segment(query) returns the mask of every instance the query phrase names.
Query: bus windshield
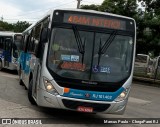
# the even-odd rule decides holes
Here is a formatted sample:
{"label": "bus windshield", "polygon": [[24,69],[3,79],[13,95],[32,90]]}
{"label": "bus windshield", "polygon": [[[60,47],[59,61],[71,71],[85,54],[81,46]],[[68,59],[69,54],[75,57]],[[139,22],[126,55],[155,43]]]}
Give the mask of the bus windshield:
{"label": "bus windshield", "polygon": [[134,47],[133,41],[133,37],[129,36],[120,35],[112,32],[110,33],[93,32],[81,30],[77,29],[78,33],[72,28],[53,28],[51,35],[51,39],[50,44],[48,56],[48,68],[58,75],[62,77],[73,79],[87,80],[101,82],[118,82],[126,78],[130,75],[131,68],[133,45]]}

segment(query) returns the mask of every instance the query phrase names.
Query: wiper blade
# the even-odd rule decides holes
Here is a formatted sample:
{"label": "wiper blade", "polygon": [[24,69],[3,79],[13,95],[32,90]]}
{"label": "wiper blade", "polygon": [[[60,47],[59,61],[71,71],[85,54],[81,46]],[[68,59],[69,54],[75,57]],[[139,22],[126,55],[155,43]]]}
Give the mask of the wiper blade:
{"label": "wiper blade", "polygon": [[85,48],[86,38],[85,36],[84,41],[84,43],[82,47],[83,47],[82,58],[82,65],[84,61]]}
{"label": "wiper blade", "polygon": [[80,53],[83,53],[83,47],[81,38],[76,26],[73,26],[73,29],[75,37],[77,43],[78,49]]}
{"label": "wiper blade", "polygon": [[99,67],[101,56],[101,55],[105,53],[114,39],[117,33],[117,31],[113,31],[112,33],[106,41],[102,47],[101,46],[102,44],[101,39],[100,37],[100,42],[98,54],[98,65]]}
{"label": "wiper blade", "polygon": [[82,65],[84,61],[85,48],[86,38],[84,38],[84,44],[82,44],[82,40],[80,36],[79,31],[78,31],[76,26],[73,26],[73,29],[75,37],[77,44],[79,52],[82,54]]}
{"label": "wiper blade", "polygon": [[104,45],[102,47],[100,51],[103,55],[104,54],[114,39],[116,35],[117,31],[113,31],[113,32],[106,41]]}
{"label": "wiper blade", "polygon": [[101,38],[100,37],[100,41],[98,54],[98,65],[99,67],[100,59],[102,54],[101,53],[101,44],[102,46],[101,42]]}

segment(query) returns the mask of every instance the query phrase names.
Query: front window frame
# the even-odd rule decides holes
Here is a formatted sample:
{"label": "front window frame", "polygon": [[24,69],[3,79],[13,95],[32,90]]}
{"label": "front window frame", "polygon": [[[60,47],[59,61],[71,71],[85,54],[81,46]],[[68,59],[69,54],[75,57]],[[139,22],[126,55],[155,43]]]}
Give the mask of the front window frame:
{"label": "front window frame", "polygon": [[[129,72],[129,75],[124,79],[118,82],[118,83],[122,83],[123,81],[123,84],[130,75],[131,75],[133,63],[133,55],[134,51],[135,39],[135,32],[133,31],[134,32],[126,31],[122,31],[118,30],[117,35],[128,36],[132,37],[133,43],[132,51],[131,56],[132,56],[131,61]],[[109,34],[114,30],[108,29],[103,29],[91,27],[79,25],[75,25],[77,26],[79,31],[82,30],[82,31],[101,33],[108,34],[109,32]],[[54,77],[58,79],[62,79],[61,78],[68,80],[66,79],[70,79],[71,78],[63,77],[62,77],[57,74],[51,69],[50,69],[48,65],[48,61],[49,51],[51,43],[50,40],[51,42],[51,34],[49,40],[47,55],[46,60],[46,66],[49,71],[52,75]],[[52,29],[57,28],[72,29],[72,25],[70,24],[64,24],[54,23],[54,25],[52,25]],[[83,79],[73,79],[76,80],[83,81]],[[109,82],[107,83],[112,83],[112,84],[116,82]],[[101,82],[99,81],[94,81],[97,82]]]}

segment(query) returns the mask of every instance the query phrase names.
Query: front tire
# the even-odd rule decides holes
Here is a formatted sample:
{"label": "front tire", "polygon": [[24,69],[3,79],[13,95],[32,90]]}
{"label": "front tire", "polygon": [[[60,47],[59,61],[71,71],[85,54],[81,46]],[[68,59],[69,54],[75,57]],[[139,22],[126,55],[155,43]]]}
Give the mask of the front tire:
{"label": "front tire", "polygon": [[28,98],[31,104],[33,105],[37,105],[37,104],[34,99],[32,95],[32,92],[33,88],[32,90],[33,83],[33,79],[31,79],[29,85],[28,94]]}

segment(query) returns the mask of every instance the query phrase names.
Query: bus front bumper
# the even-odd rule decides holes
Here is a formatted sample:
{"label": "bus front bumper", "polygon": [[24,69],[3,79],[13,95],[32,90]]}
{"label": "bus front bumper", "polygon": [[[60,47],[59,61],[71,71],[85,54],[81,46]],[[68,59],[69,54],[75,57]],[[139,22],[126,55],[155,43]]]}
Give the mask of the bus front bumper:
{"label": "bus front bumper", "polygon": [[78,111],[77,109],[79,106],[90,107],[92,108],[93,106],[93,112],[96,113],[100,113],[117,114],[123,114],[125,110],[128,99],[128,98],[122,101],[118,102],[113,101],[113,102],[98,101],[88,100],[72,98],[64,97],[60,95],[55,95],[51,94],[44,90],[39,88],[37,94],[37,104],[40,106],[45,107],[56,108],[69,110]]}

